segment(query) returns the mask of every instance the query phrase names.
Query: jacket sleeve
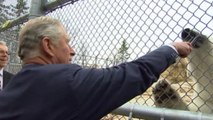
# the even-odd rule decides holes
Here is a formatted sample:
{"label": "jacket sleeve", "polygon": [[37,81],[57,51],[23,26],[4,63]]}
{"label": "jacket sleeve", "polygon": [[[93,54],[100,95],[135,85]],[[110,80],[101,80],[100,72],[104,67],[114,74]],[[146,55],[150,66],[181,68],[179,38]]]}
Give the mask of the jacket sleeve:
{"label": "jacket sleeve", "polygon": [[161,73],[166,69],[172,64],[174,63],[178,55],[175,50],[168,46],[161,46],[161,47],[133,61],[121,64],[113,67],[101,69],[87,69],[79,68],[72,76],[74,79],[71,85],[73,89],[77,95],[76,95],[80,104],[80,108],[85,110],[83,114],[86,116],[87,114],[91,116],[93,114],[97,117],[105,114],[125,103],[136,96],[146,91],[153,83],[157,81]]}

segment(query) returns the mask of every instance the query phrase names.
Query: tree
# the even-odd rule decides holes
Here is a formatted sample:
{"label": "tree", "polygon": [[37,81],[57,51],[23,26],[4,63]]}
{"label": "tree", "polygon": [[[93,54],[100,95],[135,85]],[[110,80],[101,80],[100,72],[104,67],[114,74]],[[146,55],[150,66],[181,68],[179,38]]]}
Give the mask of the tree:
{"label": "tree", "polygon": [[121,46],[118,51],[117,55],[115,57],[115,62],[116,64],[124,62],[126,62],[130,55],[127,51],[128,49],[128,45],[125,39],[122,41],[122,42]]}
{"label": "tree", "polygon": [[[13,19],[15,19],[19,17],[24,15],[29,12],[28,9],[29,11],[29,7],[27,7],[27,3],[26,0],[17,0],[17,4],[14,6],[15,5],[10,5],[12,9],[10,10],[13,11],[13,17],[14,15]],[[16,25],[18,26],[13,27],[13,30],[17,32],[20,30],[20,25]],[[17,35],[18,37],[18,34]]]}
{"label": "tree", "polygon": [[[28,6],[27,8],[27,4],[26,0],[25,1],[23,0],[17,0],[17,4],[15,6],[11,4],[12,5],[6,5],[4,4],[5,0],[0,0],[0,24],[2,25],[6,23],[7,22],[9,21],[7,20],[16,19],[18,17],[19,17],[27,13],[29,8]],[[16,30],[19,30],[20,27],[18,25],[18,29],[17,27]]]}
{"label": "tree", "polygon": [[17,0],[17,4],[14,6],[15,5],[11,5],[12,10],[14,13],[14,15],[16,18],[21,16],[27,13],[28,13],[29,7],[27,7],[27,3],[26,0]]}
{"label": "tree", "polygon": [[10,16],[12,16],[11,7],[12,6],[8,6],[4,4],[4,1],[6,0],[0,0],[0,24],[3,24],[5,21],[9,20]]}

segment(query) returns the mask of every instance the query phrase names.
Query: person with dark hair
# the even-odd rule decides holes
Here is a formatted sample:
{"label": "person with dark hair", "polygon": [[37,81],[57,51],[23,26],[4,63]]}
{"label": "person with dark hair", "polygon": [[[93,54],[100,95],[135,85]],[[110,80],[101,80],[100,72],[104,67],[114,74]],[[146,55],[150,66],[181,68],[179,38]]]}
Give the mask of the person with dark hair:
{"label": "person with dark hair", "polygon": [[8,85],[0,94],[0,120],[98,120],[118,107],[127,102],[136,96],[141,94],[147,90],[153,83],[157,81],[161,73],[172,64],[173,64],[178,56],[183,57],[187,57],[190,53],[192,49],[190,42],[175,42],[168,45],[164,45],[153,51],[135,60],[107,68],[84,68],[76,64],[70,63],[75,52],[72,47],[69,46],[70,39],[63,25],[56,19],[46,16],[42,16],[30,20],[21,28],[19,35],[19,48],[18,53],[23,63],[23,67],[20,72],[16,74]]}
{"label": "person with dark hair", "polygon": [[9,55],[8,50],[8,48],[5,42],[4,41],[0,41],[0,91],[6,86],[9,81],[13,76],[13,74],[5,70],[4,71],[4,67],[8,64]]}

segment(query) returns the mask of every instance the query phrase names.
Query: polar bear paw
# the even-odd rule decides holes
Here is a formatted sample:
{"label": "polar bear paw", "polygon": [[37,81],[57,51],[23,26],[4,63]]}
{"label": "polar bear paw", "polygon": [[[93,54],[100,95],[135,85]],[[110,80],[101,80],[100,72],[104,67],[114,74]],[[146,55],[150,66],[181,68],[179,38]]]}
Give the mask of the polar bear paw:
{"label": "polar bear paw", "polygon": [[165,80],[160,80],[154,87],[152,91],[154,98],[154,102],[157,107],[175,108],[176,108],[176,105],[180,102],[182,102],[180,95],[176,92],[176,90],[172,88],[170,84]]}

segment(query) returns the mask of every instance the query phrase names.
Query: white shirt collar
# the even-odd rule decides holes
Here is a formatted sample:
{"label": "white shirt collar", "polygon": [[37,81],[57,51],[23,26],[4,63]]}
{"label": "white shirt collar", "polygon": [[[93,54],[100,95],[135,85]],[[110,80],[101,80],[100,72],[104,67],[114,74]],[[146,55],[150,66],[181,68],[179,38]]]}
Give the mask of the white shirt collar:
{"label": "white shirt collar", "polygon": [[0,74],[3,75],[3,69],[4,68],[0,69]]}

